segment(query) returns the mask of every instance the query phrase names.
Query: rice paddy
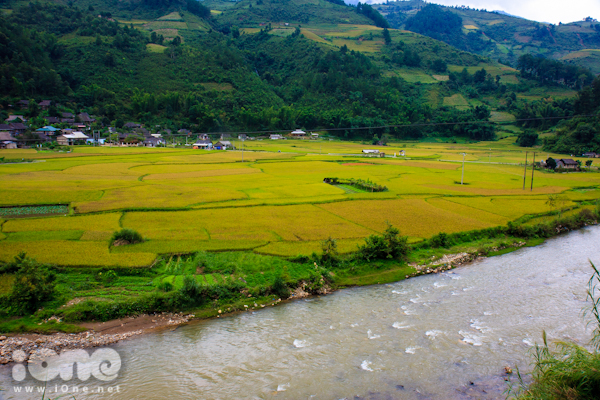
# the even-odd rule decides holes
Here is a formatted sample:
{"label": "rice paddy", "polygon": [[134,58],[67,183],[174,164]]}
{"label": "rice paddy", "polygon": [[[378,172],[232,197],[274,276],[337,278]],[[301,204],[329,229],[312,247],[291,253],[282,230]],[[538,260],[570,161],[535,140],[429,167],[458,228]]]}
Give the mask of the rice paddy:
{"label": "rice paddy", "polygon": [[[1,150],[0,156],[40,159],[44,162],[0,166],[0,185],[3,206],[15,206],[44,211],[47,204],[64,204],[60,215],[44,216],[2,215],[0,222],[0,261],[9,261],[22,250],[42,262],[78,267],[141,267],[150,265],[161,254],[184,254],[200,251],[245,251],[268,255],[291,256],[321,251],[321,241],[330,237],[337,239],[340,253],[352,252],[369,235],[382,232],[390,222],[412,241],[428,238],[440,232],[454,232],[493,227],[530,215],[546,214],[557,210],[548,200],[549,195],[560,194],[563,208],[584,206],[600,200],[600,176],[594,168],[591,172],[559,174],[536,171],[533,191],[530,187],[531,169],[527,173],[527,186],[523,191],[523,172],[524,152],[509,139],[471,144],[406,142],[377,147],[365,143],[322,140],[257,140],[244,142],[244,163],[241,151],[210,151],[185,149],[101,148],[76,147],[73,153],[39,153],[27,150]],[[369,180],[388,188],[388,192],[360,193],[323,183],[325,177]],[[146,240],[142,243],[111,248],[109,241],[112,233],[122,228],[136,229]],[[362,148],[380,148],[388,157],[364,157]],[[464,185],[460,185],[462,170],[462,152],[466,153]],[[564,156],[544,153],[543,158]]]}

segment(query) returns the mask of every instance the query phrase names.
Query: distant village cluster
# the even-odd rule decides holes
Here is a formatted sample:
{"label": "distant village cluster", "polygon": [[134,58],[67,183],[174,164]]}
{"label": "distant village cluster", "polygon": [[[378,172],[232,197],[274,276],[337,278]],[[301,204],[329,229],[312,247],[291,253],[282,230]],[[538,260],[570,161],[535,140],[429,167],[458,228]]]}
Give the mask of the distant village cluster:
{"label": "distant village cluster", "polygon": [[[156,147],[166,146],[169,142],[190,146],[195,149],[218,150],[226,150],[235,148],[231,134],[225,133],[214,134],[194,133],[188,129],[180,129],[176,131],[158,126],[149,129],[139,122],[128,122],[119,127],[105,127],[98,123],[93,115],[83,112],[75,114],[70,112],[54,112],[58,115],[33,118],[29,121],[26,116],[16,111],[32,109],[30,100],[20,100],[16,105],[11,106],[15,111],[6,118],[0,126],[0,149],[7,149],[41,147],[52,145],[64,146],[81,145]],[[237,140],[284,140],[288,138],[303,139],[319,139],[319,133],[307,133],[299,128],[287,134],[275,134],[256,136],[250,136],[246,134],[237,134]],[[49,99],[37,103],[37,108],[46,114],[53,104]],[[35,127],[36,123],[41,121],[46,125]]]}

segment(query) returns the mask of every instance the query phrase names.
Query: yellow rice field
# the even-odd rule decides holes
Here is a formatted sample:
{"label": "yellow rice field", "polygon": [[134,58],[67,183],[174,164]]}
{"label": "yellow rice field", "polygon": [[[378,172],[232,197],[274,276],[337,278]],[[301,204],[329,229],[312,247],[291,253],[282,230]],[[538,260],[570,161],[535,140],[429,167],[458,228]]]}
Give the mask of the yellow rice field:
{"label": "yellow rice field", "polygon": [[[76,147],[72,153],[37,153],[33,150],[0,150],[0,157],[37,159],[42,162],[0,165],[0,205],[68,204],[71,210],[68,216],[0,219],[0,261],[7,261],[23,250],[43,262],[72,266],[147,266],[160,254],[236,250],[286,256],[320,252],[320,241],[330,237],[337,239],[340,252],[350,252],[370,234],[382,232],[389,222],[412,240],[427,238],[440,232],[455,232],[498,226],[521,217],[554,211],[548,203],[548,196],[558,194],[564,198],[563,207],[577,206],[582,201],[592,203],[600,199],[600,176],[596,169],[586,173],[553,174],[535,171],[534,190],[530,190],[531,169],[527,170],[526,190],[522,190],[525,152],[508,139],[470,144],[400,142],[378,147],[363,143],[322,140],[267,140],[245,141],[244,162],[241,151],[211,151],[170,148],[154,149],[142,148]],[[325,177],[368,180],[387,187],[388,191],[379,193],[355,192],[323,183]],[[112,233],[122,228],[134,228],[148,240],[141,244],[111,248],[108,243]],[[377,148],[389,157],[363,157],[362,149]],[[549,156],[560,158],[565,156],[537,152],[536,161]],[[460,185],[463,151],[465,155],[464,185]],[[530,149],[528,164],[533,160]]]}

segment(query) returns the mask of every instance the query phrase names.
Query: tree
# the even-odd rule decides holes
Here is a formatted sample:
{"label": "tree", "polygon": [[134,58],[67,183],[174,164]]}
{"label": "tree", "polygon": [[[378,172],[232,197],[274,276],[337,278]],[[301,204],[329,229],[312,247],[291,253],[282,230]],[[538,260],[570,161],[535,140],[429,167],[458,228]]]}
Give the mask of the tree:
{"label": "tree", "polygon": [[337,241],[331,237],[321,242],[322,254],[320,258],[320,261],[323,265],[331,267],[336,265],[338,260],[337,261],[338,254],[337,245]]}
{"label": "tree", "polygon": [[593,160],[586,160],[585,164],[588,168],[589,169],[590,169],[593,162]]}
{"label": "tree", "polygon": [[387,28],[384,28],[383,33],[383,37],[386,45],[390,45],[392,41],[391,38],[390,34]]}
{"label": "tree", "polygon": [[539,137],[537,133],[530,131],[527,131],[520,133],[516,142],[519,146],[524,147],[531,147],[536,145]]}
{"label": "tree", "polygon": [[556,160],[555,160],[551,157],[547,159],[546,162],[547,167],[553,170],[555,169],[557,165]]}
{"label": "tree", "polygon": [[447,66],[446,62],[441,59],[437,59],[433,62],[431,67],[434,72],[441,73],[446,72],[447,68]]}

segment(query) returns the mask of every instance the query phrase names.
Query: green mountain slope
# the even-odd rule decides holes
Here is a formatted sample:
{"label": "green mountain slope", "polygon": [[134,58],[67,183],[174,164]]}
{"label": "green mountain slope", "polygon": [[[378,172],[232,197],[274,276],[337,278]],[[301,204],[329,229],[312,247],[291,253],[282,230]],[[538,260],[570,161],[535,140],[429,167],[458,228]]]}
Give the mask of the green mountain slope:
{"label": "green mountain slope", "polygon": [[600,66],[598,54],[594,49],[600,49],[600,26],[598,22],[591,21],[557,25],[545,24],[494,12],[464,8],[430,5],[420,0],[409,0],[374,5],[388,20],[391,26],[398,29],[407,29],[442,40],[459,48],[477,53],[515,65],[519,56],[526,54],[543,55],[547,57],[590,68],[596,74],[600,73]]}
{"label": "green mountain slope", "polygon": [[[96,116],[99,123],[119,127],[126,121],[139,121],[150,127],[186,128],[201,132],[337,128],[335,134],[346,138],[380,139],[386,134],[400,138],[447,137],[459,136],[471,140],[492,139],[496,130],[493,126],[471,123],[484,120],[510,121],[514,114],[530,112],[529,102],[549,98],[550,92],[530,79],[539,77],[529,70],[526,75],[481,56],[462,51],[437,40],[406,31],[384,30],[373,25],[346,22],[366,22],[349,7],[326,3],[355,13],[343,21],[276,24],[275,20],[248,20],[237,29],[229,19],[243,3],[234,4],[220,14],[211,8],[212,17],[200,17],[185,3],[156,18],[113,18],[94,9],[49,3],[32,3],[23,7],[15,6],[0,19],[1,115],[15,111],[9,106],[24,98],[33,102],[51,98],[62,106],[44,112],[33,108],[24,112],[34,126],[46,125],[44,117],[57,116],[60,111],[87,112]],[[444,122],[443,126],[350,129],[350,128]],[[553,88],[551,96],[562,99],[574,93],[566,89]],[[289,0],[293,7],[302,8],[305,0]],[[555,112],[562,116],[569,109],[560,105]]]}

